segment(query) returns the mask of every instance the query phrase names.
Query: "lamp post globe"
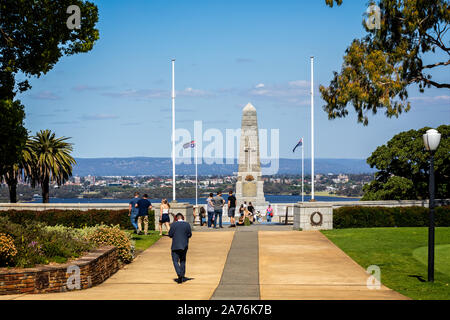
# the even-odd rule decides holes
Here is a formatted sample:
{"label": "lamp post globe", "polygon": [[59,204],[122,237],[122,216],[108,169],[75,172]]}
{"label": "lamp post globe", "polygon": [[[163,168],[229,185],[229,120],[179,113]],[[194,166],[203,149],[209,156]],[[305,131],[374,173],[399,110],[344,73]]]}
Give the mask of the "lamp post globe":
{"label": "lamp post globe", "polygon": [[441,136],[441,135],[437,130],[433,129],[430,129],[426,131],[427,132],[423,135],[423,139],[425,147],[427,151],[435,151],[438,147],[440,142]]}
{"label": "lamp post globe", "polygon": [[434,265],[435,243],[435,235],[434,200],[435,196],[434,161],[434,154],[439,145],[440,141],[441,135],[437,130],[433,129],[429,129],[423,136],[423,140],[426,150],[430,152],[430,158],[429,181],[429,221],[428,244],[428,282],[434,282]]}

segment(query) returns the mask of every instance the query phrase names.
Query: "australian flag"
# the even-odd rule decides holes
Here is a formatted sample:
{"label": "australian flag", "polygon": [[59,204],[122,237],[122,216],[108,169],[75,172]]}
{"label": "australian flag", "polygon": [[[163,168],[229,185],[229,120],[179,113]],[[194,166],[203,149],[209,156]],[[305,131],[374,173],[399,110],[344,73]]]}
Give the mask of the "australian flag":
{"label": "australian flag", "polygon": [[303,138],[301,138],[294,148],[293,151],[294,152],[295,152],[296,148],[300,146],[302,146],[303,142]]}
{"label": "australian flag", "polygon": [[192,141],[184,144],[183,147],[185,149],[191,148],[195,148],[195,142],[193,139]]}

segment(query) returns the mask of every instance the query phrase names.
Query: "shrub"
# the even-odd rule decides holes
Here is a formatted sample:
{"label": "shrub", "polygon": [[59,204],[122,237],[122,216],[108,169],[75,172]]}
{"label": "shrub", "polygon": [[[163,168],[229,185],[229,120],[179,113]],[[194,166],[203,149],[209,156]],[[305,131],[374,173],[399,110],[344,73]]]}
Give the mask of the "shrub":
{"label": "shrub", "polygon": [[110,227],[104,225],[100,225],[94,229],[92,233],[88,235],[88,240],[98,245],[111,245],[117,247],[119,257],[122,261],[126,263],[130,263],[133,259],[134,251],[134,247],[131,240],[131,235],[124,231],[122,231],[118,225]]}
{"label": "shrub", "polygon": [[[419,227],[428,226],[429,222],[429,209],[424,207],[372,207],[355,206],[351,207],[342,207],[333,210],[333,227],[337,229],[346,228],[359,228],[382,227]],[[450,227],[450,206],[435,207],[435,223],[436,227]]]}
{"label": "shrub", "polygon": [[14,244],[14,241],[12,237],[4,233],[0,233],[0,266],[7,266],[11,264],[13,260],[13,259],[17,254],[17,250]]}
{"label": "shrub", "polygon": [[[86,211],[76,210],[45,210],[43,211],[19,210],[0,211],[0,216],[7,216],[12,222],[23,225],[29,222],[27,221],[38,221],[46,224],[50,226],[60,225],[63,226],[76,228],[91,227],[102,224],[109,225],[118,225],[123,229],[131,230],[133,227],[128,216],[128,210],[90,210]],[[149,210],[149,230],[154,230],[154,210]]]}
{"label": "shrub", "polygon": [[13,240],[17,253],[10,262],[11,265],[19,267],[32,267],[38,264],[46,264],[51,261],[60,262],[65,262],[68,258],[77,258],[80,254],[93,248],[93,244],[89,243],[86,238],[77,236],[74,232],[70,232],[66,229],[54,230],[44,224],[33,221],[29,221],[24,224],[17,224],[12,222],[6,217],[0,217],[0,232],[9,235]]}

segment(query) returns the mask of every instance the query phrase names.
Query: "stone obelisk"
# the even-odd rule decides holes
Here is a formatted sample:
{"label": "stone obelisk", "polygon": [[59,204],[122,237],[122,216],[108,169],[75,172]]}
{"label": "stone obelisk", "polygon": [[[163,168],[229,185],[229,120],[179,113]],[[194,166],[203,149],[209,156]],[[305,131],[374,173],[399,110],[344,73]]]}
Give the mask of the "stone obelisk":
{"label": "stone obelisk", "polygon": [[238,175],[236,185],[236,196],[239,205],[245,201],[248,203],[251,202],[257,210],[265,206],[267,203],[264,196],[262,176],[260,162],[259,139],[256,108],[250,103],[248,103],[243,110],[241,129],[239,163]]}

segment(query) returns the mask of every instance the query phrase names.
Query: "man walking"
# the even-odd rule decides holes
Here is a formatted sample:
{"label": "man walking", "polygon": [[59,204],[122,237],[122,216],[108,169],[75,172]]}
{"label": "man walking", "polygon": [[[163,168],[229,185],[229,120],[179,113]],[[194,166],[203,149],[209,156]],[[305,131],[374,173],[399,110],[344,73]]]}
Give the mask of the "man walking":
{"label": "man walking", "polygon": [[151,203],[148,199],[148,195],[144,194],[142,199],[138,200],[136,206],[138,209],[138,235],[142,234],[142,221],[144,225],[144,234],[147,235],[148,233],[148,210],[153,208],[152,207]]}
{"label": "man walking", "polygon": [[135,192],[134,194],[134,198],[130,200],[129,205],[129,213],[128,215],[130,218],[131,223],[135,230],[134,229],[134,233],[137,233],[138,231],[137,218],[138,220],[138,210],[136,207],[137,202],[140,200],[139,197],[139,192]]}
{"label": "man walking", "polygon": [[213,197],[214,211],[215,215],[214,222],[214,228],[217,229],[217,222],[219,218],[219,227],[222,228],[223,228],[222,223],[222,219],[223,207],[225,203],[225,201],[222,197],[222,193],[220,190],[214,198]]}
{"label": "man walking", "polygon": [[236,202],[236,198],[233,194],[233,191],[231,190],[229,191],[228,202],[228,216],[230,219],[230,228],[236,227],[235,222],[235,218]]}
{"label": "man walking", "polygon": [[177,213],[176,217],[177,221],[173,223],[169,231],[169,237],[172,238],[171,254],[175,270],[177,274],[178,278],[176,281],[179,285],[180,284],[188,279],[185,278],[186,264],[186,257],[188,249],[189,239],[192,235],[190,224],[184,221],[184,217],[181,213]]}

